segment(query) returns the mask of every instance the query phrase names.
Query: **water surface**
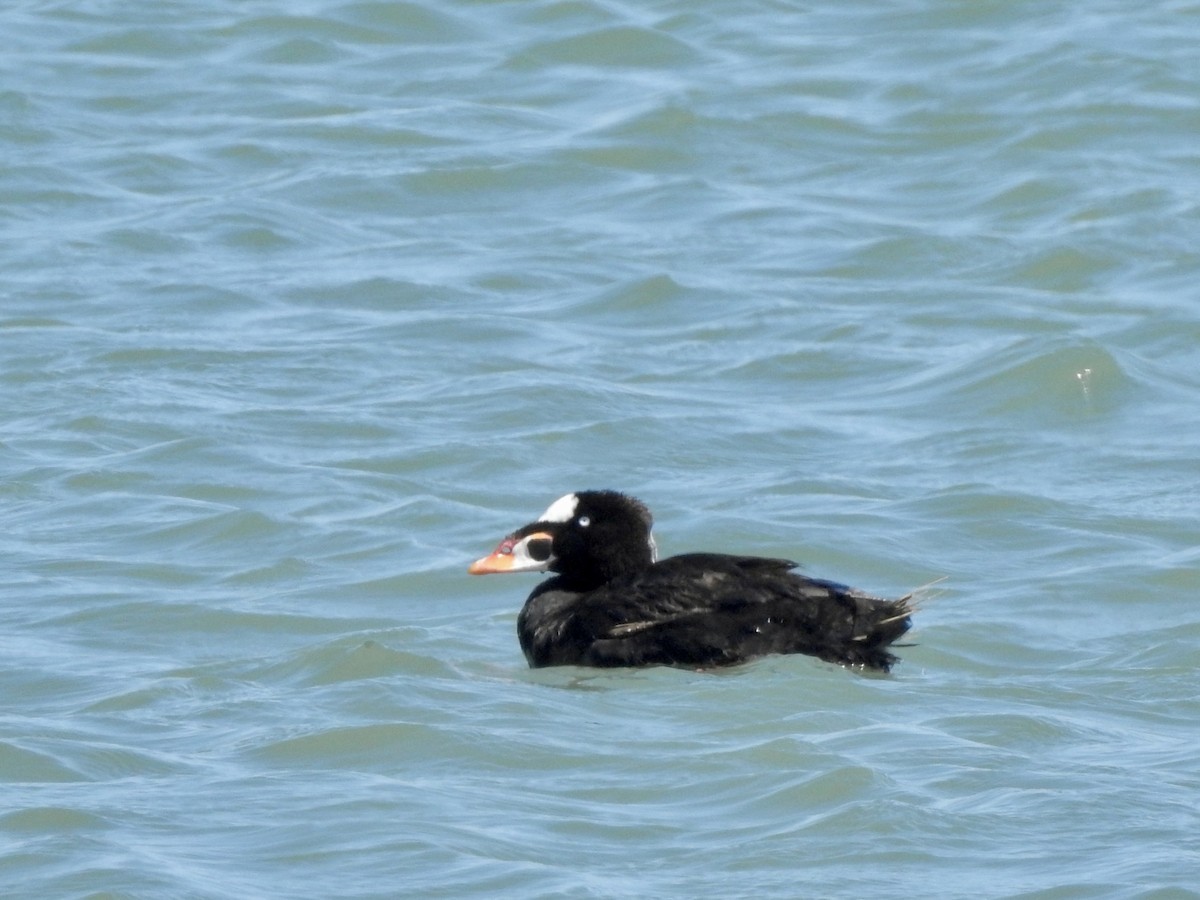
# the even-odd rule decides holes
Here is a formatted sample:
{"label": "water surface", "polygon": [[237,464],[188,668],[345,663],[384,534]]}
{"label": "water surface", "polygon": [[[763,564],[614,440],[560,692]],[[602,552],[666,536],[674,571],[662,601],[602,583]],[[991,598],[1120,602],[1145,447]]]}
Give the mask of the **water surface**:
{"label": "water surface", "polygon": [[[782,2],[257,2],[234,4],[17,3],[0,14],[7,49],[0,61],[0,347],[3,599],[0,609],[0,880],[19,897],[1189,897],[1197,880],[1200,530],[1197,524],[1200,234],[1200,8],[1193,3],[854,2],[825,7]],[[660,550],[722,549],[802,559],[808,571],[892,596],[943,577],[892,677],[866,677],[802,657],[767,659],[730,672],[527,670],[515,638],[515,615],[534,580],[466,578],[465,566],[561,494],[590,486],[630,490],[655,509]]]}

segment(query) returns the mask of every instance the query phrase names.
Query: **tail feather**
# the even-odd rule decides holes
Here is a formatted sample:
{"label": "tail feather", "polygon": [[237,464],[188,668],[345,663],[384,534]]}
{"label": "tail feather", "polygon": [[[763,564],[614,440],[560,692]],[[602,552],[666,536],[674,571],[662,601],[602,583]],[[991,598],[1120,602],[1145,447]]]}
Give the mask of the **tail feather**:
{"label": "tail feather", "polygon": [[858,612],[855,634],[851,639],[858,645],[849,654],[852,663],[887,672],[899,659],[889,648],[911,628],[911,616],[936,595],[929,589],[945,580],[943,577],[922,586],[896,600],[883,600],[866,596],[858,598]]}

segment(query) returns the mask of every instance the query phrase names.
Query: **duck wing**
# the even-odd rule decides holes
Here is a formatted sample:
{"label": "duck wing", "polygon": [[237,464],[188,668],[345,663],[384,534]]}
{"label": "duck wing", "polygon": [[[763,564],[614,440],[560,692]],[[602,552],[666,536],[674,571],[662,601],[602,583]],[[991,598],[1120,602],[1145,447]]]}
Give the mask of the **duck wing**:
{"label": "duck wing", "polygon": [[895,658],[884,648],[908,629],[908,609],[904,602],[879,599],[835,582],[810,578],[792,571],[797,565],[790,560],[717,554],[688,554],[670,558],[639,572],[618,578],[578,598],[570,631],[581,650],[580,664],[596,666],[670,665],[692,667],[726,666],[771,653],[804,653],[834,662],[887,670]]}

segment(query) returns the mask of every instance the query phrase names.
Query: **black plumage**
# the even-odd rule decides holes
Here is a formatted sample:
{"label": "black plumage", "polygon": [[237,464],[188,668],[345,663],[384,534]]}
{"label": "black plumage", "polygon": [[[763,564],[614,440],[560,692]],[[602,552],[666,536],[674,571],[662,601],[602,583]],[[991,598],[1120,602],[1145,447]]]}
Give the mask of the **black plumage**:
{"label": "black plumage", "polygon": [[911,598],[880,599],[837,583],[800,575],[790,560],[711,553],[688,553],[655,562],[649,510],[637,500],[613,491],[583,491],[561,498],[538,520],[509,535],[492,555],[476,562],[469,570],[477,574],[500,571],[549,571],[556,574],[533,589],[518,617],[518,636],[530,666],[578,665],[602,667],[666,665],[689,667],[728,666],[768,654],[803,653],[834,663],[886,671],[897,661],[888,647],[910,628]]}

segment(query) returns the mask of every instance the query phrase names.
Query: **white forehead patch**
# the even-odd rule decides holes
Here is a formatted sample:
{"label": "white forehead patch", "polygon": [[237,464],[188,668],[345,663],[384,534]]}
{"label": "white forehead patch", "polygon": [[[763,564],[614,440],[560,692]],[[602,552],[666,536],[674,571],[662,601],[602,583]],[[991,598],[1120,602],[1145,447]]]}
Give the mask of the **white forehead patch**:
{"label": "white forehead patch", "polygon": [[539,517],[538,521],[562,523],[568,522],[574,517],[579,501],[578,495],[572,493],[558,499]]}

